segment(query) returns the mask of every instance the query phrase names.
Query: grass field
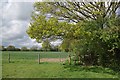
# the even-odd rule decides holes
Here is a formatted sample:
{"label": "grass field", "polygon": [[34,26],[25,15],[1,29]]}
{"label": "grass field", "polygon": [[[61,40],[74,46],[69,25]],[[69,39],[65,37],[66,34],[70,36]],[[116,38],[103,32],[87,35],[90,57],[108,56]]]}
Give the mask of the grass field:
{"label": "grass field", "polygon": [[[117,78],[118,76],[115,72],[107,68],[97,67],[88,67],[86,68],[82,66],[73,66],[63,65],[63,63],[61,62],[43,62],[39,64],[38,64],[36,60],[37,60],[37,57],[38,53],[40,53],[40,57],[43,58],[66,58],[68,55],[68,53],[59,52],[3,52],[2,55],[2,77],[5,78]],[[8,63],[8,53],[10,53],[11,57],[11,63]]]}

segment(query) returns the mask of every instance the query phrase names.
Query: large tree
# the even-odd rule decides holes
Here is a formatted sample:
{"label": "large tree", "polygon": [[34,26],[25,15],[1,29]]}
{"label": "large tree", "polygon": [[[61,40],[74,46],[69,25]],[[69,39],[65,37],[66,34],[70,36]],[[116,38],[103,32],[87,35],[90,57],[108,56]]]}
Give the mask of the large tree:
{"label": "large tree", "polygon": [[[120,5],[120,2],[73,2],[75,1],[70,2],[69,0],[65,2],[36,2],[34,5],[34,11],[32,16],[32,20],[28,30],[27,31],[30,37],[35,39],[39,42],[45,39],[46,38],[63,38],[63,35],[65,39],[65,37],[72,36],[71,34],[71,32],[75,33],[73,32],[79,28],[72,29],[73,25],[68,24],[68,22],[72,22],[70,21],[77,23],[81,21],[90,20],[96,20],[99,25],[96,26],[102,28],[107,24],[107,20],[111,19],[110,18],[115,16],[115,13],[117,9]],[[49,15],[54,16],[48,20],[49,19],[45,17],[48,13]],[[59,22],[59,19],[64,19],[62,20],[67,22]],[[65,36],[66,35],[68,36]]]}
{"label": "large tree", "polygon": [[[120,33],[119,28],[120,24],[119,23],[120,19],[116,17],[115,13],[117,9],[120,5],[120,2],[86,2],[88,3],[82,2],[72,2],[66,1],[68,2],[45,2],[41,3],[39,2],[35,3],[35,11],[33,12],[32,19],[31,23],[27,32],[28,33],[30,37],[35,39],[39,42],[43,40],[48,40],[46,39],[52,40],[57,39],[59,38],[63,40],[63,48],[66,48],[76,52],[78,57],[79,54],[83,55],[81,57],[83,60],[83,64],[94,64],[98,63],[99,65],[106,66],[112,66],[110,67],[117,65],[118,68],[119,66],[119,58],[117,57],[120,53]],[[48,19],[45,15],[50,14],[52,17]],[[62,20],[58,20],[62,18],[64,20],[60,21]],[[75,23],[70,23],[73,22]]]}
{"label": "large tree", "polygon": [[69,0],[65,2],[41,2],[43,3],[39,2],[35,3],[35,10],[39,12],[44,15],[44,14],[49,13],[53,16],[56,17],[66,19],[69,21],[78,22],[81,20],[92,20],[90,19],[96,20],[102,17],[103,21],[101,22],[104,22],[104,19],[108,17],[110,18],[112,15],[113,13],[114,15],[117,9],[120,5],[120,2],[76,2],[74,1],[70,2]]}

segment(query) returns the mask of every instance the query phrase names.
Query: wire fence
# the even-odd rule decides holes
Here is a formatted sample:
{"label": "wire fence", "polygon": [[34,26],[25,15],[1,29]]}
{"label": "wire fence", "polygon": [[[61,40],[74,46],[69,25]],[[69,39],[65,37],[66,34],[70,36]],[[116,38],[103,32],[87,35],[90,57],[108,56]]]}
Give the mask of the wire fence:
{"label": "wire fence", "polygon": [[12,62],[18,62],[22,61],[25,62],[30,61],[37,62],[39,64],[42,62],[64,62],[68,57],[69,53],[65,52],[33,52],[27,51],[29,52],[23,52],[11,51],[7,52],[9,51],[6,51],[2,52],[2,61],[5,62],[11,63]]}

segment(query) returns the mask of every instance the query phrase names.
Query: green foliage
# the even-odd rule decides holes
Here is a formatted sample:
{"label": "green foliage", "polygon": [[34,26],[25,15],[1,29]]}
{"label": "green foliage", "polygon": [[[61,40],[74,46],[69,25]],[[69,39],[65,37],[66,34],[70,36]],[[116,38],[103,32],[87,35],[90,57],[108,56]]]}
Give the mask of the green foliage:
{"label": "green foliage", "polygon": [[15,51],[15,47],[13,45],[9,45],[6,49],[8,51]]}
{"label": "green foliage", "polygon": [[48,39],[46,40],[42,43],[42,47],[43,51],[50,51],[52,47],[51,48],[51,44]]}
{"label": "green foliage", "polygon": [[32,46],[30,49],[30,51],[37,51],[38,49],[38,47],[36,46]]}
{"label": "green foliage", "polygon": [[66,35],[71,35],[72,36],[70,32],[68,31],[72,31],[72,27],[75,26],[73,24],[69,24],[66,22],[58,22],[57,18],[51,18],[48,20],[44,19],[46,18],[41,15],[38,16],[40,17],[35,18],[37,19],[33,21],[29,27],[29,29],[27,31],[28,35],[32,38],[37,40],[37,42],[41,42],[45,39],[49,39],[48,38],[52,40],[61,39],[64,37],[71,37]]}
{"label": "green foliage", "polygon": [[0,51],[5,51],[6,50],[4,46],[0,45]]}
{"label": "green foliage", "polygon": [[15,51],[20,51],[22,49],[18,48],[15,48]]}
{"label": "green foliage", "polygon": [[[119,66],[120,65],[119,61],[120,59],[118,58],[120,53],[120,25],[116,24],[118,23],[117,20],[119,19],[115,18],[111,18],[111,20],[108,20],[108,23],[103,29],[95,27],[98,25],[99,27],[99,24],[95,21],[91,21],[83,22],[83,25],[79,24],[79,26],[82,26],[80,30],[81,34],[80,35],[79,34],[80,38],[76,43],[76,45],[74,42],[74,50],[72,51],[76,52],[76,57],[79,53],[81,56],[81,60],[83,64],[88,65],[100,65],[106,67],[111,67],[115,69],[116,68],[117,70],[120,69]],[[111,22],[114,21],[113,23]]]}
{"label": "green foliage", "polygon": [[10,51],[20,51],[20,49],[19,48],[15,48],[15,46],[11,45],[9,45],[6,49],[4,46],[0,46],[0,51],[7,51],[5,50]]}
{"label": "green foliage", "polygon": [[24,46],[25,47],[21,47],[21,51],[28,51],[29,49],[28,48]]}
{"label": "green foliage", "polygon": [[108,73],[112,75],[115,75],[116,74],[117,76],[118,72],[116,72],[109,68],[105,68],[101,66],[81,66],[67,65],[63,66],[68,69],[70,71],[84,71],[88,72],[92,71],[90,72],[103,73]]}
{"label": "green foliage", "polygon": [[[63,40],[63,42],[61,46],[60,45],[61,50],[66,51],[66,52],[70,51],[74,53],[77,59],[79,54],[81,58],[81,63],[84,65],[100,65],[104,67],[110,67],[114,68],[119,69],[120,61],[119,57],[120,53],[120,22],[119,24],[120,19],[115,17],[115,12],[118,7],[118,6],[120,3],[118,2],[108,2],[108,4],[105,4],[105,2],[94,2],[86,3],[72,2],[66,1],[68,2],[51,2],[45,3],[47,2],[41,3],[39,2],[35,3],[35,11],[37,11],[37,13],[33,12],[32,20],[28,30],[27,31],[28,35],[32,38],[37,40],[37,42],[40,42],[46,39],[55,40],[55,39],[59,39]],[[46,20],[46,16],[42,16],[48,13],[54,16]],[[59,20],[58,19],[62,17],[64,20],[64,22],[59,22]],[[68,22],[72,21],[76,23],[75,24],[71,23]],[[107,15],[110,14],[112,15]]]}
{"label": "green foliage", "polygon": [[[76,22],[76,23],[82,20],[99,20],[97,21],[102,23],[100,24],[104,24],[107,17],[108,18],[109,18],[113,16],[114,15],[107,15],[110,14],[115,14],[116,9],[118,8],[120,3],[118,2],[92,2],[87,3],[85,2],[76,2],[74,1],[70,2],[72,1],[60,2],[62,1],[58,2],[54,1],[56,2],[37,2],[34,4],[35,10],[36,11],[42,14],[43,15],[48,14],[46,13],[50,13],[53,16],[59,18],[59,17],[63,17],[63,19],[69,22],[70,21]],[[102,27],[101,25],[100,27]]]}
{"label": "green foliage", "polygon": [[[85,21],[96,20],[96,21],[98,25],[95,27],[99,28],[103,28],[104,26],[107,22],[107,20],[113,17],[114,17],[115,12],[118,7],[119,3],[120,2],[108,2],[108,4],[107,4],[104,2],[93,2],[87,3],[81,2],[83,3],[76,2],[72,1],[74,2],[65,1],[67,2],[36,2],[34,5],[34,7],[35,11],[33,12],[32,19],[31,23],[28,30],[27,31],[28,35],[32,38],[36,39],[38,43],[39,42],[43,42],[41,41],[47,38],[54,39],[58,38],[63,39],[70,39],[71,41],[71,38],[74,39],[78,38],[79,35],[83,33],[81,32],[80,32],[82,28],[79,28],[80,26],[76,26],[73,24],[68,24],[69,20],[70,21],[81,24],[81,27],[82,27],[81,21]],[[51,18],[47,20],[45,15],[49,13],[52,17]],[[59,17],[60,18],[63,18],[65,22],[58,22]],[[85,34],[89,34],[91,33],[87,33]],[[110,14],[112,15],[107,15]]]}
{"label": "green foliage", "polygon": [[72,51],[71,44],[69,44],[73,41],[69,39],[64,39],[61,45],[60,46],[61,51],[69,52]]}

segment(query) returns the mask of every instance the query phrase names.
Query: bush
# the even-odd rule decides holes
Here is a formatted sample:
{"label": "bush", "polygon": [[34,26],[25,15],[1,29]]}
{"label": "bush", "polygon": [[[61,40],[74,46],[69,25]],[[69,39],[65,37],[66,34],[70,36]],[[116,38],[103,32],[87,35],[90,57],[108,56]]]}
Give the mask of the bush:
{"label": "bush", "polygon": [[79,53],[81,56],[81,60],[83,64],[88,65],[99,65],[105,67],[109,67],[115,69],[120,70],[119,65],[120,67],[120,26],[117,21],[119,20],[115,18],[109,20],[107,25],[106,26],[102,28],[103,27],[96,27],[99,26],[97,22],[95,21],[91,21],[79,23],[78,22],[79,26],[82,26],[80,30],[80,39],[76,40],[74,40],[73,45],[72,44],[74,51],[73,49],[74,54],[75,52],[77,57]]}

